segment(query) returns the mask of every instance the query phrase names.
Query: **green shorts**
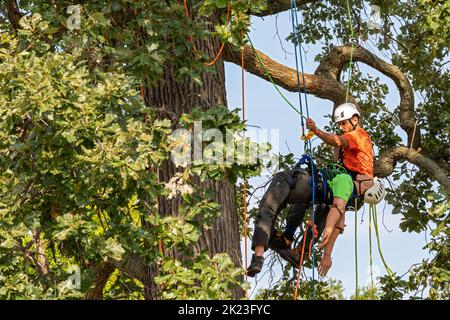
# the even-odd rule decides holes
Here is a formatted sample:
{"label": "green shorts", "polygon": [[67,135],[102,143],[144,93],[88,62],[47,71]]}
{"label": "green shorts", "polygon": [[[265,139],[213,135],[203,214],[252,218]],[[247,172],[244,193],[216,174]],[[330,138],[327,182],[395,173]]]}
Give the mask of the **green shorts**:
{"label": "green shorts", "polygon": [[353,194],[354,184],[353,186],[353,181],[350,175],[346,174],[338,174],[330,181],[328,181],[329,184],[333,193],[333,197],[338,197],[344,200],[344,201],[348,201],[352,195]]}

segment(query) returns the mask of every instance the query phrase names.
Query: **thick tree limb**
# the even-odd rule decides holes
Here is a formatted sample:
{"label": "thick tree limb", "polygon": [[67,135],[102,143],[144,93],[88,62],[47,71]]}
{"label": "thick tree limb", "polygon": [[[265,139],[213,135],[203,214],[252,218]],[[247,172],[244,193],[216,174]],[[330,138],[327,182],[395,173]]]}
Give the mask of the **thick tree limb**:
{"label": "thick tree limb", "polygon": [[[371,67],[379,71],[394,81],[399,91],[400,97],[400,126],[404,129],[408,136],[408,145],[416,149],[420,147],[420,130],[416,126],[416,119],[414,113],[414,92],[408,80],[403,72],[393,65],[379,58],[364,48],[356,44],[353,50],[352,60],[362,62]],[[339,81],[341,70],[350,60],[351,44],[347,45],[339,46],[332,49],[329,54],[322,59],[320,64],[315,73],[317,75],[323,77],[331,78]]]}
{"label": "thick tree limb", "polygon": [[[270,82],[268,72],[275,83],[286,90],[294,92],[298,91],[297,74],[295,70],[277,62],[258,50],[254,49],[249,45],[244,46],[244,58],[245,70]],[[341,103],[345,101],[345,88],[339,81],[332,79],[304,73],[305,83],[303,83],[303,75],[299,73],[301,90],[306,86],[306,92],[321,98],[330,100],[336,103]],[[231,47],[227,47],[224,51],[224,57],[225,61],[231,62],[241,66],[241,53],[234,51]]]}
{"label": "thick tree limb", "polygon": [[403,146],[395,147],[383,153],[379,159],[374,162],[374,174],[379,177],[386,177],[392,174],[398,161],[406,160],[416,165],[422,169],[427,171],[430,175],[434,177],[437,182],[442,186],[447,197],[450,197],[450,181],[447,172],[439,167],[434,161],[424,156],[414,149]]}
{"label": "thick tree limb", "polygon": [[[290,0],[268,0],[267,3],[267,10],[263,12],[259,13],[252,13],[252,15],[259,16],[261,17],[276,14],[290,9]],[[296,1],[297,7],[304,5],[308,3],[316,2],[318,0],[298,0]]]}
{"label": "thick tree limb", "polygon": [[8,18],[13,28],[16,30],[20,28],[19,22],[22,17],[22,15],[19,10],[16,0],[6,0],[6,7]]}
{"label": "thick tree limb", "polygon": [[96,276],[94,286],[92,287],[86,292],[85,297],[86,300],[103,300],[103,290],[109,278],[116,268],[111,263],[106,263],[104,264],[96,265],[94,268],[96,272]]}

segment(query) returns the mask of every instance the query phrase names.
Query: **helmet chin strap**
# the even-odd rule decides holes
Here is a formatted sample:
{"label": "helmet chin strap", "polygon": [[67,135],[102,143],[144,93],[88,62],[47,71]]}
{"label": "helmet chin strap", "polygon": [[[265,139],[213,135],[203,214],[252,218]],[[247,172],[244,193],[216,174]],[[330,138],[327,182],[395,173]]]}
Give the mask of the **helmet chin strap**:
{"label": "helmet chin strap", "polygon": [[352,121],[352,119],[349,120],[351,125],[352,125],[353,129],[352,131],[356,129],[358,125],[358,123],[355,125]]}
{"label": "helmet chin strap", "polygon": [[373,178],[369,178],[371,179],[357,180],[355,181],[358,182],[359,188],[359,196],[362,197],[363,197],[365,193],[368,190],[366,189],[363,194],[361,191],[361,183],[367,181],[373,181]]}

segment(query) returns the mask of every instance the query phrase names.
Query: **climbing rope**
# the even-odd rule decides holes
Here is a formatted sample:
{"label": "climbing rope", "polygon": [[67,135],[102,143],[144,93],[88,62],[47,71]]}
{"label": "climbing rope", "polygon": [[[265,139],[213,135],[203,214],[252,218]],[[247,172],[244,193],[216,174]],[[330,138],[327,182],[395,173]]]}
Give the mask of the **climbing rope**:
{"label": "climbing rope", "polygon": [[[300,34],[295,31],[299,29],[298,16],[298,10],[295,0],[290,0],[290,9],[292,21],[292,29],[295,37],[294,44],[296,66],[297,80],[299,95],[299,102],[302,130],[302,138],[305,142],[305,150],[309,152],[310,158],[312,193],[312,225],[315,225],[315,212],[314,208],[315,200],[315,192],[316,186],[315,181],[314,164],[312,154],[312,147],[311,140],[304,138],[305,134],[303,108],[301,96],[301,89],[299,73],[300,72],[299,67],[298,59],[300,56],[300,65],[302,73],[303,91],[307,116],[309,117],[308,103],[307,102],[306,86],[304,74],[304,67],[301,49],[302,45]],[[312,249],[312,297],[315,301],[315,268],[314,245],[314,228],[311,228],[312,236],[312,241],[310,245]],[[298,289],[299,281],[296,285],[296,292]],[[299,268],[299,278],[301,271]],[[295,300],[298,298],[295,294]]]}
{"label": "climbing rope", "polygon": [[[244,249],[245,271],[245,279],[246,283],[248,282],[247,261],[248,256],[247,243],[247,199],[246,200],[247,194],[247,188],[246,179],[244,175],[243,182],[243,199],[244,221]],[[244,46],[242,46],[241,51],[241,81],[242,85],[241,89],[242,95],[242,120],[245,125],[245,71],[244,66],[245,68],[244,59]],[[249,298],[248,294],[248,290],[246,288],[246,295],[247,299]],[[243,34],[241,34],[241,40],[243,40]]]}
{"label": "climbing rope", "polygon": [[378,228],[377,217],[376,210],[376,206],[371,204],[369,208],[369,215],[371,210],[373,218],[375,232],[377,240],[377,245],[380,256],[387,272],[388,272],[389,276],[393,276],[394,272],[390,269],[385,260],[381,249],[379,233]]}
{"label": "climbing rope", "polygon": [[357,201],[355,197],[355,247],[354,245],[355,251],[355,278],[356,276],[355,283],[355,298],[358,299],[359,292],[358,275],[358,243],[357,238],[358,240],[357,229],[358,228],[357,221],[357,208],[356,203]]}
{"label": "climbing rope", "polygon": [[371,207],[369,207],[369,247],[370,267],[370,271],[371,283],[372,287],[374,287],[373,274],[373,268],[372,249],[372,222]]}
{"label": "climbing rope", "polygon": [[[216,63],[220,56],[224,48],[225,44],[223,41],[219,50],[214,59],[210,62],[205,62],[205,65],[210,66],[214,65]],[[227,3],[227,25],[230,21],[230,17],[231,9],[230,0],[228,0]],[[186,15],[186,17],[190,18],[190,16],[187,4],[187,0],[183,0],[184,7]],[[191,36],[187,37],[194,47],[194,51],[197,51],[195,47],[194,43]]]}
{"label": "climbing rope", "polygon": [[350,6],[350,0],[346,0],[347,8],[347,12],[351,34],[351,39],[350,37],[351,44],[351,48],[349,64],[348,78],[347,82],[346,95],[345,101],[347,102],[348,98],[349,90],[352,77],[352,60],[354,45],[354,32],[352,24],[352,20]]}
{"label": "climbing rope", "polygon": [[[294,40],[294,51],[295,55],[296,71],[296,75],[298,87],[298,92],[300,111],[301,118],[302,134],[303,135],[305,134],[303,110],[301,95],[301,91],[300,80],[299,71],[298,60],[297,47],[300,43],[300,46],[301,46],[301,38],[298,36]],[[294,14],[294,5],[295,1],[294,0],[290,0],[290,4],[291,6],[290,10],[292,22],[292,31],[295,36],[296,32],[296,24],[299,21],[294,18],[298,15]],[[302,61],[301,48],[301,47],[300,47],[300,53],[301,63]],[[303,86],[305,86],[304,80],[303,82]],[[303,63],[302,63],[302,67],[303,67]]]}
{"label": "climbing rope", "polygon": [[262,61],[253,44],[250,37],[248,35],[248,39],[251,46],[254,54],[259,63],[263,69],[264,72],[278,93],[285,101],[288,105],[290,107],[299,115],[303,118],[306,119],[306,117],[300,113],[300,112],[288,99],[281,91],[275,83],[269,72]]}
{"label": "climbing rope", "polygon": [[[351,45],[350,57],[349,62],[348,77],[347,81],[346,90],[345,102],[349,101],[348,100],[349,91],[351,83],[352,75],[352,67],[353,69],[352,63],[354,44],[354,33],[353,29],[351,12],[350,7],[350,0],[346,0],[347,14],[350,31],[351,35],[350,39]],[[358,299],[359,288],[358,287],[358,251],[357,246],[358,248],[357,239],[357,213],[356,198],[355,200],[355,256],[355,298]]]}
{"label": "climbing rope", "polygon": [[[302,245],[300,262],[298,267],[299,271],[297,277],[295,289],[294,299],[297,300],[298,294],[298,290],[299,282],[301,274],[303,267],[303,261],[305,249],[307,235],[309,231],[308,230],[312,228],[312,224],[313,225],[311,220],[310,219],[307,223],[307,227],[304,233],[303,240],[303,245]],[[311,257],[311,250],[313,242],[313,239],[318,237],[317,225],[314,225],[313,231],[314,237],[310,240],[309,249],[309,257]]]}
{"label": "climbing rope", "polygon": [[294,297],[294,300],[297,300],[298,295],[298,291],[299,283],[300,278],[303,267],[303,262],[305,247],[306,241],[306,237],[309,227],[310,226],[308,226],[304,233],[303,239],[303,243],[301,251],[301,255],[300,262],[298,268],[298,273],[296,281]]}

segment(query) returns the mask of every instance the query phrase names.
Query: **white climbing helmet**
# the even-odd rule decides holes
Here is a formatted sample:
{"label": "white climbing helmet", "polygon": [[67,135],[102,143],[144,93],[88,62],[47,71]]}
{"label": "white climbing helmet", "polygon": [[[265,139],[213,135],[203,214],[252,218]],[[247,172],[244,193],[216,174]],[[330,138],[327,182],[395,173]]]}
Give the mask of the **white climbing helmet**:
{"label": "white climbing helmet", "polygon": [[385,194],[385,188],[383,182],[376,177],[374,177],[373,180],[373,186],[366,190],[364,194],[364,202],[368,203],[369,204],[377,204],[384,198]]}
{"label": "white climbing helmet", "polygon": [[345,120],[351,119],[353,115],[357,114],[356,115],[360,116],[360,114],[358,110],[354,104],[352,103],[344,103],[340,105],[334,110],[334,119],[335,123]]}

